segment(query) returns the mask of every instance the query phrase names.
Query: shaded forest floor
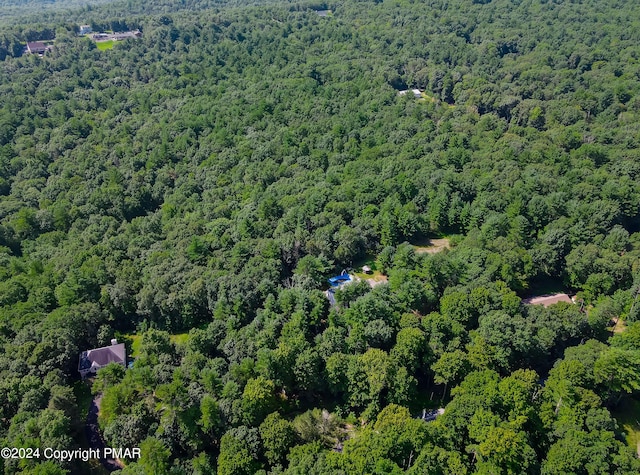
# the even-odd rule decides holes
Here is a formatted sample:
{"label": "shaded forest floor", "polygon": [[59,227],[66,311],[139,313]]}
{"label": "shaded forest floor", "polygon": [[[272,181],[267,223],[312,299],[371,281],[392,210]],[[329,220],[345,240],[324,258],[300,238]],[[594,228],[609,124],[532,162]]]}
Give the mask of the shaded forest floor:
{"label": "shaded forest floor", "polygon": [[616,409],[612,410],[612,414],[618,422],[622,430],[625,433],[626,443],[640,455],[640,401],[633,399],[625,399]]}

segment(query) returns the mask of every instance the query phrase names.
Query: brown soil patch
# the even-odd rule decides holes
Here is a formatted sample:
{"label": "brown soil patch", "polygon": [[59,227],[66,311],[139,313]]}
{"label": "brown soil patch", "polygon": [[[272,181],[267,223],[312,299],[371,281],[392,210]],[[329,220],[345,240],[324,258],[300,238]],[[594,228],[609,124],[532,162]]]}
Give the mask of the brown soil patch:
{"label": "brown soil patch", "polygon": [[438,239],[429,239],[429,245],[425,246],[414,246],[415,252],[418,254],[426,253],[433,254],[440,252],[446,249],[450,249],[450,243],[449,239],[445,238]]}

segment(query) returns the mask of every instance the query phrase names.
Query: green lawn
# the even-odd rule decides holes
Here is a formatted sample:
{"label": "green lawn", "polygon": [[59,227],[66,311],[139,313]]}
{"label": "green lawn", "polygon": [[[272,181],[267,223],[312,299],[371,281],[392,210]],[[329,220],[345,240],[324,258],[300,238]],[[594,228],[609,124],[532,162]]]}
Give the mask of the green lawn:
{"label": "green lawn", "polygon": [[131,335],[127,335],[126,338],[130,340],[131,340],[131,352],[130,357],[133,358],[137,358],[139,355],[142,337],[141,335],[133,334]]}
{"label": "green lawn", "polygon": [[179,334],[171,335],[170,337],[171,341],[176,345],[181,345],[185,344],[188,340],[189,335],[187,334],[189,333],[181,333],[183,334]]}
{"label": "green lawn", "polygon": [[638,451],[640,448],[640,401],[633,399],[627,399],[622,404],[612,411],[612,414],[618,422],[620,429],[624,432],[627,443],[633,450]]}
{"label": "green lawn", "polygon": [[106,41],[102,41],[96,42],[96,44],[97,48],[101,51],[106,51],[104,50],[112,49],[116,41],[112,40],[108,40]]}
{"label": "green lawn", "polygon": [[[367,255],[366,257],[354,263],[352,275],[353,274],[363,280],[372,279],[379,281],[386,281],[386,277],[381,271],[377,269],[376,260],[376,256],[371,255]],[[362,271],[362,267],[368,265],[371,269],[373,273],[366,274]]]}
{"label": "green lawn", "polygon": [[[123,337],[131,342],[131,349],[130,358],[137,358],[140,353],[140,349],[142,341],[142,335],[136,334],[130,334]],[[188,333],[183,333],[179,334],[170,335],[171,342],[177,345],[182,345],[186,343],[188,339]]]}

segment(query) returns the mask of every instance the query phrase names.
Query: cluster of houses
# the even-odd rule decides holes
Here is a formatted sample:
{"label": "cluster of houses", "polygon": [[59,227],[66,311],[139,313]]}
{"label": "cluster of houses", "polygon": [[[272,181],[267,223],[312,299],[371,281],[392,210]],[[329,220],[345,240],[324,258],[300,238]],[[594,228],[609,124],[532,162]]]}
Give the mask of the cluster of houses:
{"label": "cluster of houses", "polygon": [[93,33],[91,25],[81,25],[79,27],[78,34],[81,36],[85,36],[90,35],[90,38],[96,41],[119,41],[131,38],[142,38],[142,32],[138,29],[131,31],[108,33],[99,32]]}
{"label": "cluster of houses", "polygon": [[[96,33],[92,34],[93,31],[91,25],[80,25],[78,31],[78,36],[85,36],[90,35],[90,38],[96,41],[119,41],[131,38],[142,38],[142,32],[138,29],[131,31],[112,33]],[[39,41],[32,41],[27,43],[22,54],[35,54],[41,56],[52,50],[53,46],[51,42]]]}
{"label": "cluster of houses", "polygon": [[90,36],[94,41],[107,41],[109,40],[118,41],[131,38],[141,38],[142,34],[138,29],[133,31],[122,32],[114,33],[96,33]]}

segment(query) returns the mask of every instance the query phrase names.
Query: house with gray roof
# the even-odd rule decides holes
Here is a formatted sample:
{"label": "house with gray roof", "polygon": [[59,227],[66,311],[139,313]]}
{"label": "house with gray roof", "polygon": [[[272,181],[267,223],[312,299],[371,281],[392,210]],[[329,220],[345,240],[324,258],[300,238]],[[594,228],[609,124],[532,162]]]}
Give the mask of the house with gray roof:
{"label": "house with gray roof", "polygon": [[113,339],[110,346],[85,351],[80,354],[78,369],[83,379],[90,375],[94,374],[101,368],[111,363],[119,364],[126,367],[126,351],[124,343],[117,344],[117,340]]}
{"label": "house with gray roof", "polygon": [[47,46],[42,42],[38,41],[33,41],[35,42],[28,42],[27,45],[27,52],[31,54],[40,54],[40,55],[44,54],[47,50]]}

